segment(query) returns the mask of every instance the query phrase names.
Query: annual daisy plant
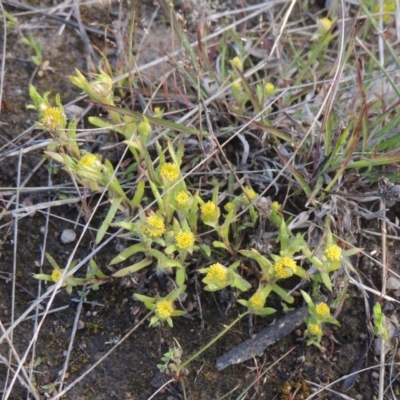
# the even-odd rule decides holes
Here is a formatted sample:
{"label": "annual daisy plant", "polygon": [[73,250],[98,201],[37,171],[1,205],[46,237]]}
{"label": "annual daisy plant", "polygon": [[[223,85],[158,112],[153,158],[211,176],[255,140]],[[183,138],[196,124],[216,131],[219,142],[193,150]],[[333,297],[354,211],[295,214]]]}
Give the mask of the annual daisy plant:
{"label": "annual daisy plant", "polygon": [[137,294],[133,295],[139,301],[143,302],[146,308],[153,311],[155,315],[151,319],[149,325],[155,327],[166,321],[169,326],[173,327],[172,317],[181,316],[186,314],[186,311],[178,310],[175,309],[174,303],[185,290],[187,286],[183,285],[181,286],[164,297],[151,297],[143,295]]}

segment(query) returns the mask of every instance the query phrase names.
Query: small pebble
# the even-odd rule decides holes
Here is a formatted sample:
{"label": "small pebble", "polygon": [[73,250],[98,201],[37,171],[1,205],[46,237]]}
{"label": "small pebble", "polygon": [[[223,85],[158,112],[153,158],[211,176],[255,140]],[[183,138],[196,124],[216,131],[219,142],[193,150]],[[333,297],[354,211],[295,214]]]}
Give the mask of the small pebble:
{"label": "small pebble", "polygon": [[85,328],[85,322],[81,320],[79,320],[77,326],[77,330],[81,330]]}
{"label": "small pebble", "polygon": [[386,282],[386,286],[387,290],[399,290],[400,288],[400,280],[394,277],[389,277]]}
{"label": "small pebble", "polygon": [[61,242],[65,244],[73,242],[76,238],[76,232],[71,229],[66,229],[62,232],[61,237]]}

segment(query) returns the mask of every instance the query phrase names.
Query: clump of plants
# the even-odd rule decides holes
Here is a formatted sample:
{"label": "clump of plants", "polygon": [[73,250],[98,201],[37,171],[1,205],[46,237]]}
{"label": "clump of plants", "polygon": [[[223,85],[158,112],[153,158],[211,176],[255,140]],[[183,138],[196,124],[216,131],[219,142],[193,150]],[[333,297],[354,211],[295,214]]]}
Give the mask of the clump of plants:
{"label": "clump of plants", "polygon": [[[143,177],[138,183],[133,196],[126,193],[111,162],[99,155],[87,152],[78,146],[75,121],[67,122],[60,97],[56,96],[54,106],[49,102],[49,92],[41,96],[32,85],[30,89],[33,106],[39,113],[38,126],[48,131],[55,139],[45,152],[46,156],[59,164],[79,184],[92,193],[105,192],[110,205],[106,217],[97,234],[96,242],[100,243],[110,226],[121,228],[136,242],[108,262],[113,266],[125,265],[111,275],[115,278],[121,278],[150,267],[156,268],[158,274],[164,274],[173,280],[176,289],[164,296],[149,297],[135,292],[134,297],[155,313],[149,325],[156,326],[164,322],[173,327],[173,318],[183,315],[185,311],[176,309],[175,303],[187,289],[188,274],[193,272],[192,258],[201,258],[203,266],[195,272],[202,276],[205,291],[217,291],[230,287],[243,293],[237,301],[249,314],[268,315],[277,311],[267,306],[269,296],[274,293],[287,303],[293,303],[294,299],[285,288],[284,281],[295,276],[309,281],[310,277],[305,267],[313,265],[317,270],[312,279],[322,281],[328,290],[332,290],[331,275],[354,250],[344,250],[335,243],[328,224],[320,246],[323,255],[317,256],[307,243],[302,233],[295,234],[289,229],[280,204],[274,201],[269,210],[262,209],[261,214],[278,232],[276,238],[280,249],[274,254],[266,255],[244,245],[243,238],[260,223],[260,204],[264,201],[251,186],[242,186],[228,201],[220,202],[219,182],[214,179],[211,183],[213,187],[210,197],[202,195],[199,189],[189,189],[191,175],[183,171],[182,164],[185,150],[184,143],[173,144],[173,129],[165,140],[155,142],[155,153],[150,153],[148,144],[153,135],[153,125],[167,125],[161,114],[151,118],[126,110],[122,112],[114,107],[112,80],[104,71],[89,82],[78,70],[76,76],[70,78],[73,83],[85,91],[88,96],[105,107],[110,107],[108,121],[95,117],[90,120],[95,126],[113,128],[125,138],[124,142],[135,160],[130,171],[140,171]],[[314,304],[313,298],[303,293],[310,310],[306,334],[309,344],[319,344],[322,334],[321,327],[323,323],[338,323],[330,317],[329,308],[325,303]],[[49,275],[37,274],[36,278],[56,282],[63,278],[61,286],[66,286],[69,293],[75,285],[91,284],[94,288],[108,280],[93,264],[86,278],[67,277],[52,258],[47,256],[55,270]],[[254,260],[258,268],[258,287],[253,288],[242,272],[249,260]],[[273,84],[267,84],[262,87],[257,86],[255,95],[259,102],[274,93]],[[236,57],[232,62],[232,79],[240,78],[241,61]],[[204,233],[211,229],[213,241],[204,240]],[[115,220],[118,213],[128,215],[124,220]],[[207,132],[197,131],[203,137]],[[233,263],[228,261],[232,257],[236,259]]]}

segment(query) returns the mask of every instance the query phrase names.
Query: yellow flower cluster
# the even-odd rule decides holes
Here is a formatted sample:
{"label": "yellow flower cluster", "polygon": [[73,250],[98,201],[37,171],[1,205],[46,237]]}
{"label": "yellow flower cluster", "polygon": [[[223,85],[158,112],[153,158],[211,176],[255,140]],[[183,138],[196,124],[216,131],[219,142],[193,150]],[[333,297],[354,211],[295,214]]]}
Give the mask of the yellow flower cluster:
{"label": "yellow flower cluster", "polygon": [[273,95],[275,91],[275,87],[272,83],[268,82],[265,86],[264,91],[265,89],[265,95],[267,96],[271,96]]}
{"label": "yellow flower cluster", "polygon": [[146,218],[145,232],[151,237],[160,237],[165,231],[165,225],[163,219],[155,215],[152,215]]}
{"label": "yellow flower cluster", "polygon": [[51,277],[52,281],[56,283],[57,282],[59,281],[62,275],[62,271],[57,269],[54,269],[52,272]]}
{"label": "yellow flower cluster", "polygon": [[66,122],[66,121],[65,117],[61,111],[58,107],[47,107],[43,113],[41,120],[41,123],[49,130],[53,131],[61,128],[65,128]]}
{"label": "yellow flower cluster", "polygon": [[151,126],[146,117],[139,123],[138,128],[138,130],[139,134],[146,138],[150,135],[152,128],[151,130]]}
{"label": "yellow flower cluster", "polygon": [[312,324],[308,326],[308,330],[312,335],[316,336],[320,336],[322,333],[322,331],[319,325],[317,324]]}
{"label": "yellow flower cluster", "polygon": [[281,206],[281,205],[278,201],[274,201],[271,206],[273,212],[278,212],[280,210]]}
{"label": "yellow flower cluster", "polygon": [[317,27],[318,33],[321,37],[322,36],[327,33],[330,29],[332,25],[332,21],[328,18],[326,17],[319,19],[317,19]]}
{"label": "yellow flower cluster", "polygon": [[174,181],[178,179],[179,175],[179,170],[177,166],[171,163],[165,163],[161,166],[160,171],[161,175],[166,179],[170,181]]}
{"label": "yellow flower cluster", "polygon": [[175,237],[176,245],[178,249],[185,250],[191,248],[194,244],[195,238],[193,233],[191,232],[179,232]]}
{"label": "yellow flower cluster", "polygon": [[243,66],[243,64],[241,60],[237,55],[236,57],[234,57],[231,61],[232,65],[233,65],[239,69],[240,70],[242,70]]}
{"label": "yellow flower cluster", "polygon": [[215,222],[218,220],[220,213],[219,207],[212,201],[208,201],[201,206],[201,216],[204,222]]}
{"label": "yellow flower cluster", "polygon": [[342,249],[338,246],[334,244],[334,245],[329,246],[325,251],[325,255],[328,259],[329,260],[334,261],[338,261],[341,259],[341,255]]}
{"label": "yellow flower cluster", "polygon": [[240,82],[235,82],[235,84],[234,82],[232,86],[233,88],[233,89],[238,91],[240,90],[242,86]]}
{"label": "yellow flower cluster", "polygon": [[326,303],[322,302],[318,304],[315,309],[316,314],[320,317],[326,317],[330,315],[330,309],[328,305]]}
{"label": "yellow flower cluster", "polygon": [[278,261],[276,262],[274,268],[276,273],[279,278],[287,278],[291,276],[295,271],[296,273],[297,266],[294,260],[288,257],[283,257]]}
{"label": "yellow flower cluster", "polygon": [[249,302],[253,308],[261,308],[264,304],[264,303],[263,299],[261,295],[257,293],[255,293],[249,300]]}
{"label": "yellow flower cluster", "polygon": [[210,216],[214,213],[216,209],[216,205],[214,202],[210,201],[206,202],[208,203],[203,204],[201,208],[202,216],[205,217]]}
{"label": "yellow flower cluster", "polygon": [[79,161],[79,163],[84,166],[89,167],[95,166],[99,160],[98,159],[94,154],[85,154]]}
{"label": "yellow flower cluster", "polygon": [[178,205],[183,206],[187,203],[189,199],[189,194],[185,191],[183,190],[179,192],[178,193],[175,197],[175,201],[176,201]]}
{"label": "yellow flower cluster", "polygon": [[232,202],[228,202],[225,206],[225,210],[228,212],[232,211],[234,208],[235,207],[233,203]]}
{"label": "yellow flower cluster", "polygon": [[227,268],[222,265],[219,263],[215,263],[210,266],[207,273],[206,277],[204,278],[203,282],[207,284],[214,281],[214,280],[223,281],[226,279],[227,273]]}
{"label": "yellow flower cluster", "polygon": [[246,194],[249,200],[250,199],[252,201],[256,200],[258,196],[256,192],[250,187],[245,187],[244,189]]}
{"label": "yellow flower cluster", "polygon": [[162,300],[158,302],[155,309],[155,313],[160,317],[164,319],[165,319],[169,318],[174,310],[174,308],[172,302],[167,300]]}
{"label": "yellow flower cluster", "polygon": [[388,0],[390,1],[384,1],[381,9],[379,4],[376,5],[374,9],[374,13],[382,13],[383,15],[382,20],[383,18],[383,22],[387,23],[390,19],[391,13],[394,13],[396,9],[396,4],[394,0]]}

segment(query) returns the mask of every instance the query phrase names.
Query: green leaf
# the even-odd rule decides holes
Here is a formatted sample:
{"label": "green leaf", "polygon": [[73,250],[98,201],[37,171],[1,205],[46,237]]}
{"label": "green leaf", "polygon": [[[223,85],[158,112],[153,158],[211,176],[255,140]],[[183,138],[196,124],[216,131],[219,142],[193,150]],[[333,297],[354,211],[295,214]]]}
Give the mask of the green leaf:
{"label": "green leaf", "polygon": [[96,244],[99,244],[104,237],[110,225],[110,224],[114,218],[117,211],[122,201],[122,198],[117,198],[112,200],[112,203],[104,220],[97,233],[96,238]]}
{"label": "green leaf", "polygon": [[326,272],[321,272],[321,277],[322,281],[329,290],[332,291],[332,283],[330,279],[329,274]]}
{"label": "green leaf", "polygon": [[120,227],[127,230],[131,232],[135,232],[136,228],[136,223],[132,222],[122,221],[114,223],[113,222],[112,226]]}
{"label": "green leaf", "polygon": [[135,194],[132,200],[131,199],[131,204],[132,208],[133,208],[137,207],[140,203],[142,199],[144,193],[145,183],[144,181],[139,181],[136,189]]}
{"label": "green leaf", "polygon": [[144,303],[146,302],[149,303],[155,303],[156,299],[155,298],[135,293],[133,296],[136,299]]}
{"label": "green leaf", "polygon": [[275,309],[266,307],[259,310],[254,310],[253,313],[259,315],[263,316],[272,314],[276,312],[276,310]]}
{"label": "green leaf", "polygon": [[146,267],[152,263],[152,259],[146,258],[139,262],[132,265],[128,267],[122,269],[111,275],[114,277],[123,277],[129,274],[129,273],[133,273],[138,271]]}
{"label": "green leaf", "polygon": [[124,261],[134,254],[138,253],[139,252],[145,252],[145,247],[140,243],[133,245],[128,248],[124,250],[118,255],[110,262],[110,266]]}
{"label": "green leaf", "polygon": [[54,259],[49,253],[45,253],[45,256],[47,260],[48,260],[51,265],[53,269],[60,270],[61,270],[61,269]]}
{"label": "green leaf", "polygon": [[233,273],[233,281],[231,284],[231,286],[233,286],[244,292],[245,291],[249,290],[251,288],[251,284],[244,279],[240,277],[240,275],[236,273]]}
{"label": "green leaf", "polygon": [[199,246],[201,250],[203,250],[207,257],[210,257],[211,253],[211,249],[210,246],[209,246],[205,244],[200,244]]}
{"label": "green leaf", "polygon": [[222,242],[220,241],[213,241],[213,246],[216,248],[221,248],[225,249],[229,251],[228,247]]}
{"label": "green leaf", "polygon": [[178,286],[182,286],[185,282],[186,278],[186,272],[184,268],[178,268],[176,271],[176,282]]}

